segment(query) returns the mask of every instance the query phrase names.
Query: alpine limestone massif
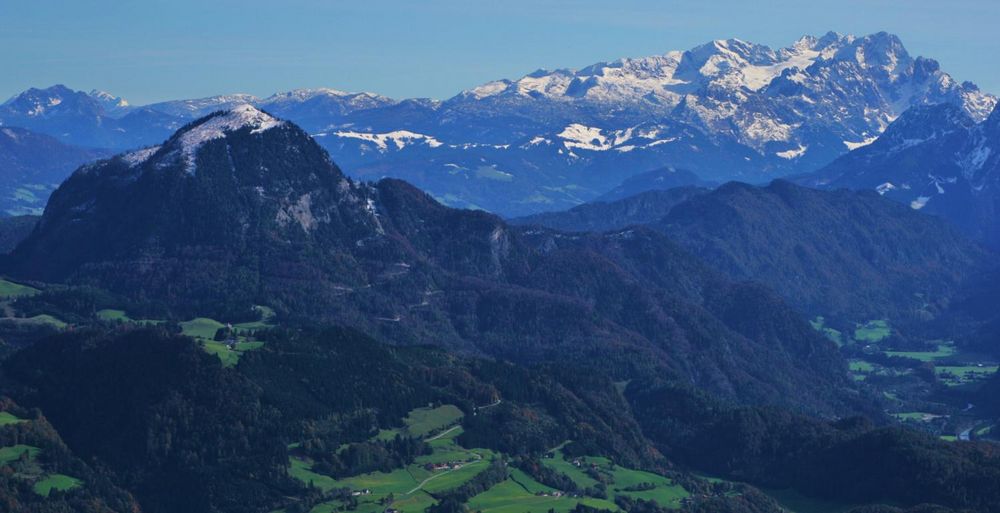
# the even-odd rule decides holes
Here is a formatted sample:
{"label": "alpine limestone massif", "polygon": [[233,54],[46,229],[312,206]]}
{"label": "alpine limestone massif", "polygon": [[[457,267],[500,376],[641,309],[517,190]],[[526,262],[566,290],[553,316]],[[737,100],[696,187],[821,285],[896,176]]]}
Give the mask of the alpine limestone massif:
{"label": "alpine limestone massif", "polygon": [[1000,132],[1000,111],[995,111],[987,120],[980,122],[952,104],[912,108],[890,126],[879,140],[869,146],[844,156],[817,172],[801,179],[805,185],[822,188],[847,188],[871,190],[921,211],[946,218],[975,238],[994,248],[1000,247]]}
{"label": "alpine limestone massif", "polygon": [[803,410],[829,413],[848,410],[855,400],[835,347],[765,287],[729,282],[660,234],[644,229],[580,236],[512,227],[493,214],[447,208],[407,183],[389,178],[373,184],[349,181],[304,131],[247,104],[206,116],[186,126],[161,145],[120,155],[80,168],[54,194],[36,228],[3,263],[2,272],[24,279],[97,286],[126,297],[138,308],[189,316],[201,311],[228,318],[250,311],[251,305],[268,303],[279,316],[347,325],[398,343],[432,343],[461,351],[529,362],[601,360],[623,377],[672,376],[750,403],[787,403]]}
{"label": "alpine limestone massif", "polygon": [[602,195],[633,175],[669,165],[693,171],[703,180],[764,182],[779,176],[815,171],[852,149],[871,143],[894,120],[911,106],[944,103],[955,105],[976,122],[986,119],[997,99],[943,72],[935,60],[910,56],[898,38],[885,32],[862,37],[829,33],[821,37],[806,36],[781,50],[734,39],[714,41],[687,51],[595,64],[579,70],[536,71],[516,80],[498,80],[465,91],[445,101],[421,99],[395,100],[371,93],[350,93],[329,89],[298,90],[260,98],[243,94],[167,102],[137,108],[111,94],[74,92],[62,87],[28,91],[0,106],[0,122],[46,133],[78,145],[126,149],[157,143],[186,122],[216,110],[248,103],[304,127],[352,176],[366,178],[402,177],[451,206],[476,207],[511,216],[566,208]]}

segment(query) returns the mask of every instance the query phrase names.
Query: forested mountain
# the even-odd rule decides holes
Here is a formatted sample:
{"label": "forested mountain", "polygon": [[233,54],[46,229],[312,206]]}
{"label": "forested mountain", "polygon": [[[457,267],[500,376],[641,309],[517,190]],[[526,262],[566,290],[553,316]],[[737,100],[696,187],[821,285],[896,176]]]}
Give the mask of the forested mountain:
{"label": "forested mountain", "polygon": [[510,219],[511,223],[517,225],[539,225],[558,230],[570,232],[592,231],[597,232],[622,229],[634,225],[643,225],[653,223],[665,217],[673,208],[694,196],[707,193],[709,189],[698,187],[677,187],[664,190],[653,189],[615,201],[597,201],[583,204],[561,212],[548,212]]}
{"label": "forested mountain", "polygon": [[50,193],[75,169],[85,163],[108,155],[103,151],[73,147],[61,143],[53,137],[34,133],[21,128],[7,127],[0,127],[0,213],[7,215],[21,215],[41,212]]}
{"label": "forested mountain", "polygon": [[983,122],[950,104],[912,108],[894,122],[879,139],[872,144],[842,157],[819,171],[797,180],[806,185],[827,189],[844,188],[871,190],[915,209],[947,219],[971,236],[995,248],[1000,247],[1000,216],[997,212],[1000,205],[1000,111],[996,111]]}
{"label": "forested mountain", "polygon": [[152,141],[161,140],[183,123],[183,119],[146,108],[128,108],[127,102],[119,98],[107,102],[110,94],[96,91],[89,93],[73,90],[62,85],[55,85],[44,89],[33,88],[16,95],[0,105],[0,123],[4,126],[19,127],[51,136],[66,144],[76,146],[103,149],[123,149],[142,146]]}
{"label": "forested mountain", "polygon": [[697,175],[690,171],[668,166],[641,173],[624,180],[621,184],[595,199],[594,202],[611,202],[637,195],[647,191],[666,190],[679,187],[714,187],[716,183],[700,179]]}
{"label": "forested mountain", "polygon": [[[4,412],[22,420],[0,427],[2,440],[40,446],[44,451],[15,465],[22,470],[37,464],[79,477],[82,485],[42,500],[25,491],[0,488],[2,500],[17,499],[10,511],[61,511],[60,503],[79,511],[225,512],[274,510],[307,511],[318,503],[349,505],[350,490],[323,490],[294,471],[297,461],[311,461],[310,479],[365,473],[375,480],[422,456],[431,443],[401,436],[381,438],[383,432],[405,433],[408,411],[444,403],[463,416],[459,440],[466,446],[497,451],[521,480],[568,481],[566,470],[544,472],[553,447],[578,459],[595,454],[620,465],[662,472],[698,494],[682,504],[684,511],[782,512],[764,495],[731,482],[713,485],[680,469],[695,469],[724,478],[770,488],[794,488],[810,495],[857,505],[887,502],[905,507],[937,503],[935,511],[995,511],[997,458],[989,443],[953,444],[902,428],[879,428],[860,418],[828,422],[772,408],[733,407],[682,384],[655,379],[631,381],[622,391],[597,368],[572,365],[526,367],[485,359],[460,357],[427,347],[388,347],[349,329],[274,330],[265,334],[262,348],[245,354],[235,369],[226,368],[189,338],[170,334],[168,327],[138,329],[105,325],[45,339],[7,359],[0,370],[0,385],[19,402],[0,402]],[[608,505],[628,511],[668,511],[653,503],[633,500]],[[0,483],[20,485],[26,478],[0,475]],[[433,500],[447,500],[448,494],[434,493]],[[600,495],[598,488],[581,493]]]}
{"label": "forested mountain", "polygon": [[31,233],[41,216],[33,215],[20,215],[22,216],[0,217],[0,253],[9,253],[22,241]]}
{"label": "forested mountain", "polygon": [[820,192],[779,180],[764,188],[732,183],[674,208],[659,224],[657,228],[734,279],[757,279],[773,287],[791,302],[809,313],[846,316],[854,319],[887,318],[916,320],[932,318],[948,305],[948,300],[967,282],[992,265],[992,255],[960,234],[946,223],[879,198],[877,194],[842,191]]}
{"label": "forested mountain", "polygon": [[514,220],[573,231],[593,229],[612,230],[640,223],[654,228],[734,280],[756,280],[767,284],[802,312],[853,320],[879,318],[914,321],[934,319],[970,283],[991,267],[993,254],[969,240],[947,223],[882,198],[875,191],[817,191],[778,180],[763,188],[735,182],[726,184],[713,191],[692,195],[687,188],[648,193],[615,202],[586,204],[562,213],[543,214]]}
{"label": "forested mountain", "polygon": [[[246,104],[193,120],[161,144],[84,165],[57,189],[38,224],[2,263],[7,293],[0,331],[0,389],[5,396],[0,436],[47,422],[66,450],[25,451],[0,467],[31,471],[0,475],[0,495],[16,512],[87,504],[85,511],[215,512],[397,509],[435,513],[478,509],[488,495],[520,493],[521,500],[555,500],[575,511],[777,513],[782,506],[752,486],[792,489],[811,497],[844,499],[848,507],[889,503],[912,509],[995,511],[992,483],[999,464],[987,444],[956,446],[910,430],[884,427],[883,399],[850,379],[842,353],[795,310],[810,304],[841,305],[846,316],[884,300],[906,314],[915,302],[898,291],[946,295],[989,255],[939,221],[870,193],[815,191],[779,181],[762,188],[732,182],[716,189],[676,188],[578,208],[563,217],[567,229],[580,222],[603,233],[553,230],[535,218],[530,226],[510,225],[491,213],[447,208],[425,192],[397,179],[362,184],[346,177],[317,143],[299,127]],[[27,490],[57,474],[60,488],[42,502]],[[417,436],[415,415],[452,415]],[[815,294],[813,288],[840,280],[847,284]],[[934,313],[935,303],[927,300],[913,314]],[[824,274],[794,277],[810,264]],[[708,472],[722,481],[708,481],[690,472]],[[404,480],[386,492],[391,475]],[[769,288],[740,273],[763,277]],[[838,420],[858,413],[874,418]]]}
{"label": "forested mountain", "polygon": [[724,396],[753,403],[782,403],[812,411],[839,412],[855,403],[835,348],[766,289],[731,284],[657,232],[642,229],[579,237],[535,230],[523,234],[489,213],[449,209],[406,183],[387,179],[374,185],[351,182],[329,161],[325,152],[297,127],[247,105],[207,116],[185,127],[162,145],[82,167],[55,192],[38,227],[10,256],[5,269],[20,277],[102,287],[140,302],[154,303],[177,315],[247,316],[251,305],[266,303],[288,318],[342,322],[399,343],[434,342],[447,347],[526,362],[605,360],[613,376],[668,375],[696,383]]}
{"label": "forested mountain", "polygon": [[578,70],[539,70],[516,80],[499,80],[476,87],[443,101],[420,99],[395,100],[371,93],[350,93],[329,89],[300,89],[261,98],[240,94],[164,102],[136,108],[105,92],[75,92],[61,86],[26,91],[0,106],[0,124],[29,128],[77,145],[123,149],[157,144],[182,124],[215,111],[247,102],[300,125],[316,138],[351,176],[371,180],[390,176],[406,180],[452,206],[482,208],[505,215],[521,215],[566,208],[599,197],[632,176],[670,164],[707,180],[761,182],[783,175],[810,172],[875,139],[889,123],[913,105],[952,104],[976,121],[986,118],[997,100],[969,83],[958,83],[931,59],[911,56],[897,37],[883,32],[861,37],[829,33],[819,37],[807,36],[780,50],[736,39],[713,41],[686,51],[593,64]]}
{"label": "forested mountain", "polygon": [[[323,448],[363,442],[381,429],[397,428],[410,410],[432,403],[456,404],[471,416],[476,407],[504,398],[494,418],[508,421],[468,424],[464,434],[515,455],[553,447],[568,439],[577,440],[581,450],[593,451],[653,469],[666,463],[645,440],[610,380],[575,376],[569,372],[544,372],[491,361],[458,359],[426,348],[388,348],[352,330],[312,330],[297,334],[286,332],[272,334],[264,348],[241,361],[240,372],[224,369],[214,356],[206,354],[192,340],[158,330],[105,332],[96,331],[68,334],[29,347],[4,364],[5,389],[26,403],[51,413],[51,422],[78,456],[106,465],[108,477],[134,491],[145,512],[271,511],[293,494],[304,494],[306,487],[287,475],[289,441],[306,439],[318,456]],[[525,415],[539,420],[535,425],[519,425],[512,417]],[[517,446],[504,447],[514,439]]]}

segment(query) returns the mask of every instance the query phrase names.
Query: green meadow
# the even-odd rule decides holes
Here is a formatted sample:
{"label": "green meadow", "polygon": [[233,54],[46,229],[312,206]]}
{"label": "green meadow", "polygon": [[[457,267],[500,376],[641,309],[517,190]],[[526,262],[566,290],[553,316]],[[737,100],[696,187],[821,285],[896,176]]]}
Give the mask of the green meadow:
{"label": "green meadow", "polygon": [[[197,340],[205,351],[218,357],[225,367],[235,366],[243,353],[261,348],[264,343],[252,339],[253,331],[273,327],[275,312],[271,308],[259,305],[253,308],[260,314],[261,319],[233,325],[236,341],[232,348],[224,342],[214,340],[217,331],[227,325],[215,319],[204,317],[200,317],[179,323],[183,334]],[[97,319],[112,322],[124,322],[138,324],[160,324],[166,321],[154,319],[132,319],[124,310],[112,309],[105,309],[97,312]]]}
{"label": "green meadow", "polygon": [[18,460],[24,453],[28,453],[29,459],[33,459],[41,452],[41,448],[27,445],[19,444],[17,445],[4,447],[0,447],[0,464],[6,464]]}
{"label": "green meadow", "polygon": [[445,428],[459,421],[464,415],[462,411],[457,407],[453,405],[443,405],[436,408],[421,408],[411,411],[404,421],[407,433],[411,436],[418,437],[427,435],[431,433]]}
{"label": "green meadow", "polygon": [[887,320],[871,320],[863,325],[859,325],[855,330],[854,339],[859,342],[878,342],[886,338],[890,335],[891,331]]}
{"label": "green meadow", "polygon": [[[389,472],[375,472],[344,478],[339,480],[314,472],[310,461],[291,455],[289,475],[305,483],[311,483],[321,490],[328,491],[336,489],[371,490],[370,494],[358,497],[357,513],[380,513],[388,506],[382,503],[392,494],[391,507],[405,513],[421,513],[436,502],[431,494],[447,492],[469,481],[485,469],[496,454],[488,449],[466,449],[457,444],[456,439],[462,432],[461,426],[454,426],[462,417],[462,411],[454,405],[444,405],[437,407],[418,408],[409,412],[402,428],[381,431],[374,439],[392,439],[395,435],[425,437],[433,453],[417,457],[412,465]],[[460,462],[461,466],[455,469],[427,470],[426,464]],[[332,511],[338,507],[337,501],[328,501],[316,506],[311,512],[320,513]],[[288,449],[293,450],[297,447],[292,444]]]}
{"label": "green meadow", "polygon": [[468,504],[470,511],[479,511],[483,513],[544,513],[551,510],[557,513],[566,513],[575,508],[578,503],[595,508],[616,511],[620,510],[615,503],[605,500],[590,498],[575,498],[563,496],[557,497],[550,495],[538,495],[538,493],[555,492],[522,473],[518,474],[515,481],[513,472],[511,477],[486,491],[472,498]]}
{"label": "green meadow", "polygon": [[849,363],[849,369],[853,372],[869,373],[874,371],[874,365],[868,362],[861,360],[851,360]]}
{"label": "green meadow", "polygon": [[[541,460],[544,465],[567,476],[580,488],[594,487],[598,482],[586,472],[590,468],[605,476],[610,483],[608,487],[609,494],[612,498],[622,495],[637,499],[656,501],[660,506],[675,508],[680,506],[681,500],[690,495],[684,488],[674,483],[668,478],[653,473],[625,468],[614,464],[606,458],[596,457],[567,458],[560,448],[553,451],[553,457]],[[647,490],[634,490],[640,483],[652,487]]]}
{"label": "green meadow", "polygon": [[952,386],[959,386],[984,381],[994,374],[996,374],[999,367],[996,365],[967,365],[963,366],[936,366],[935,370],[937,377],[947,385]]}
{"label": "green meadow", "polygon": [[20,284],[3,279],[0,279],[0,298],[5,299],[34,295],[40,292],[38,289],[25,285]]}
{"label": "green meadow", "polygon": [[902,412],[892,414],[896,419],[903,421],[908,420],[922,422],[929,422],[942,416],[940,415],[924,412]]}
{"label": "green meadow", "polygon": [[[314,472],[310,460],[294,455],[297,445],[290,444],[290,476],[326,492],[336,489],[370,490],[369,494],[357,496],[358,502],[357,513],[380,513],[389,507],[404,513],[421,513],[436,502],[435,496],[440,496],[468,482],[488,467],[489,463],[501,455],[487,449],[463,447],[456,442],[463,431],[461,426],[455,424],[461,420],[462,411],[453,405],[444,405],[434,408],[419,408],[411,411],[404,420],[405,427],[380,432],[375,438],[385,439],[395,435],[424,436],[433,452],[417,457],[412,465],[389,472],[375,472],[337,479]],[[620,511],[613,498],[623,495],[637,499],[652,500],[666,508],[678,508],[688,492],[668,478],[653,473],[624,468],[613,464],[608,458],[588,457],[579,459],[579,465],[565,457],[560,448],[553,450],[553,457],[543,459],[543,464],[569,477],[581,488],[593,487],[598,482],[586,474],[586,468],[593,465],[607,477],[609,498],[605,500],[588,497],[571,497],[540,483],[519,469],[511,468],[507,479],[469,500],[468,510],[486,513],[544,513],[552,510],[558,513],[566,513],[581,504],[600,509]],[[315,506],[310,513],[328,513],[344,508],[336,499]],[[434,469],[426,468],[429,464],[458,462],[458,468]],[[384,504],[391,497],[391,504]]]}
{"label": "green meadow", "polygon": [[33,486],[33,490],[41,496],[48,497],[52,490],[61,491],[66,491],[81,486],[82,482],[78,479],[73,477],[61,474],[52,474],[46,476],[38,481]]}
{"label": "green meadow", "polygon": [[825,325],[825,319],[823,316],[819,316],[809,322],[814,329],[821,332],[829,339],[834,342],[839,346],[843,346],[845,342],[842,334],[840,331]]}
{"label": "green meadow", "polygon": [[926,362],[940,360],[952,357],[957,354],[957,350],[953,344],[949,342],[938,344],[936,351],[887,351],[884,353],[890,356],[894,356],[910,358]]}
{"label": "green meadow", "polygon": [[27,421],[19,418],[8,412],[4,411],[0,413],[0,427],[8,425],[17,424]]}
{"label": "green meadow", "polygon": [[110,309],[103,309],[96,313],[97,318],[104,321],[112,321],[133,323],[140,324],[160,324],[166,322],[162,320],[148,319],[132,319],[124,310]]}

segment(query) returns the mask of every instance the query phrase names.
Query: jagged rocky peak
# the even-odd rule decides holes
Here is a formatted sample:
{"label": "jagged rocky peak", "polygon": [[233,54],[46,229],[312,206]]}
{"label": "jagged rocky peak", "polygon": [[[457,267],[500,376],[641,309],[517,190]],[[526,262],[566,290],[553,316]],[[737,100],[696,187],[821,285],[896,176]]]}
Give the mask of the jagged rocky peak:
{"label": "jagged rocky peak", "polygon": [[124,98],[102,90],[93,89],[88,94],[90,97],[95,99],[107,112],[114,112],[126,109],[130,107],[130,103]]}
{"label": "jagged rocky peak", "polygon": [[49,114],[54,110],[78,109],[91,108],[97,113],[100,109],[96,102],[90,101],[90,97],[85,93],[73,90],[61,84],[42,89],[31,88],[12,97],[3,104],[4,110],[11,114],[30,118],[43,117]]}
{"label": "jagged rocky peak", "polygon": [[888,126],[882,137],[883,140],[899,143],[907,142],[911,145],[957,129],[967,130],[976,125],[975,120],[964,109],[959,106],[947,103],[942,104],[922,105],[914,106],[902,114],[895,122]]}

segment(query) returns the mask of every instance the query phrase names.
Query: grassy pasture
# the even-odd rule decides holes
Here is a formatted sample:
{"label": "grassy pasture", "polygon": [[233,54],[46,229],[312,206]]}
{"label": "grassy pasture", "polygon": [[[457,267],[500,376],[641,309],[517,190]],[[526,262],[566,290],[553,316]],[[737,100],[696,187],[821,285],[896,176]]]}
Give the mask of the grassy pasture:
{"label": "grassy pasture", "polygon": [[542,460],[543,465],[548,467],[567,476],[580,488],[594,487],[598,482],[586,474],[582,469],[577,467],[570,462],[566,460],[562,452],[557,450],[554,458],[546,458]]}
{"label": "grassy pasture", "polygon": [[97,318],[104,321],[112,321],[132,323],[147,325],[152,325],[164,323],[166,321],[151,319],[131,319],[124,310],[110,309],[104,309],[97,312]]}
{"label": "grassy pasture", "polygon": [[214,319],[208,318],[201,317],[179,323],[183,334],[195,338],[212,340],[218,329],[225,327],[226,325]]}
{"label": "grassy pasture", "polygon": [[854,339],[860,342],[878,342],[886,338],[890,335],[891,331],[887,320],[871,320],[863,325],[859,325],[855,330]]}
{"label": "grassy pasture", "polygon": [[372,490],[372,495],[381,497],[390,494],[404,494],[418,485],[418,483],[408,471],[407,469],[397,469],[388,473],[376,472],[350,477],[337,482],[338,486],[356,490],[368,488]]}
{"label": "grassy pasture", "polygon": [[436,408],[419,408],[411,411],[404,421],[409,435],[417,437],[424,436],[445,428],[459,421],[464,415],[459,408],[453,405],[443,405]]}
{"label": "grassy pasture", "polygon": [[422,489],[429,493],[433,494],[450,490],[459,486],[470,480],[484,470],[489,464],[487,460],[477,460],[477,461],[466,463],[459,469],[450,471],[438,472],[434,475],[428,478]]}
{"label": "grassy pasture", "polygon": [[874,365],[868,362],[861,360],[851,360],[849,363],[849,368],[851,372],[862,373],[869,373],[875,371]]}
{"label": "grassy pasture", "polygon": [[64,491],[79,487],[82,483],[79,479],[62,474],[51,474],[36,482],[33,486],[34,492],[41,496],[48,497],[52,490]]}
{"label": "grassy pasture", "polygon": [[936,366],[935,371],[938,378],[946,384],[950,386],[960,386],[985,380],[995,374],[1000,367],[996,365],[967,365],[965,366]]}
{"label": "grassy pasture", "polygon": [[[332,513],[339,510],[345,505],[339,501],[335,500],[331,500],[326,502],[315,505],[310,511],[309,513]],[[280,511],[284,512],[284,510],[280,510]]]}
{"label": "grassy pasture", "polygon": [[396,509],[404,513],[423,513],[429,507],[433,505],[437,502],[433,497],[422,490],[410,494],[406,494],[392,502],[392,508]]}
{"label": "grassy pasture", "polygon": [[18,424],[23,422],[27,422],[25,419],[21,419],[8,412],[4,411],[0,413],[0,427],[9,425]]}
{"label": "grassy pasture", "polygon": [[273,311],[266,307],[256,307],[266,309],[262,315],[266,316],[266,320],[257,321],[233,325],[237,340],[232,349],[226,343],[213,340],[216,332],[227,325],[214,319],[201,317],[180,323],[183,334],[191,337],[201,342],[205,351],[220,358],[224,366],[230,367],[236,365],[244,352],[258,349],[263,346],[263,342],[251,340],[246,332],[273,326],[267,322],[274,316]]}
{"label": "grassy pasture", "polygon": [[126,313],[124,310],[110,309],[103,309],[96,313],[98,319],[105,321],[112,321],[131,322],[132,320]]}
{"label": "grassy pasture", "polygon": [[[670,479],[653,473],[623,468],[616,466],[612,472],[614,483],[612,487],[617,495],[625,495],[637,499],[652,500],[665,507],[678,507],[681,500],[690,494],[682,487],[673,483]],[[624,491],[625,488],[635,486],[642,483],[650,483],[656,486],[652,489],[641,491]]]}
{"label": "grassy pasture", "polygon": [[910,358],[926,362],[939,360],[948,358],[953,356],[957,353],[957,349],[950,343],[937,344],[937,349],[933,351],[920,352],[916,351],[886,351],[885,353],[890,356],[894,356]]}
{"label": "grassy pasture", "polygon": [[18,460],[23,453],[27,452],[30,459],[34,459],[41,451],[41,449],[37,447],[21,444],[4,447],[0,447],[0,464],[6,464]]}
{"label": "grassy pasture", "polygon": [[238,362],[240,354],[237,350],[232,350],[224,343],[211,340],[206,340],[202,339],[202,345],[204,350],[209,353],[217,356],[222,362],[225,367],[235,366]]}
{"label": "grassy pasture", "polygon": [[325,492],[337,488],[335,479],[312,471],[312,463],[303,459],[291,457],[289,461],[289,475],[294,478],[306,484],[310,484]]}
{"label": "grassy pasture", "polygon": [[[231,350],[225,343],[213,340],[218,330],[226,325],[214,319],[200,317],[179,323],[183,334],[197,340],[206,352],[217,356],[226,368],[236,365],[243,352],[258,349],[263,346],[262,342],[249,340],[246,336],[238,336],[239,340]],[[97,312],[98,319],[114,322],[124,322],[140,324],[159,324],[166,321],[145,319],[141,320],[131,319],[124,310],[105,309]],[[270,325],[262,321],[234,325],[234,329],[241,327],[249,332],[255,329],[270,327]],[[273,311],[266,307],[258,307],[265,308],[268,316],[273,317]]]}
{"label": "grassy pasture", "polygon": [[[690,495],[684,488],[674,483],[668,478],[653,473],[625,468],[611,463],[607,458],[593,457],[580,458],[581,467],[577,467],[571,460],[567,460],[562,451],[557,449],[553,458],[542,459],[543,464],[569,477],[579,488],[594,487],[598,482],[587,474],[585,468],[595,464],[598,471],[610,477],[612,483],[608,485],[608,491],[612,498],[622,495],[638,499],[653,500],[663,507],[675,508],[680,506],[680,500]],[[635,487],[643,483],[654,485],[652,489],[639,491],[629,491],[625,489]]]}
{"label": "grassy pasture", "polygon": [[[421,408],[411,411],[405,420],[406,427],[395,430],[384,430],[374,438],[390,438],[398,434],[409,435],[435,433],[427,442],[433,450],[432,454],[419,456],[410,466],[389,472],[374,472],[336,480],[313,471],[310,461],[291,455],[289,475],[325,491],[342,488],[353,490],[369,489],[371,494],[358,496],[358,506],[354,513],[379,513],[388,507],[407,513],[422,513],[437,500],[432,496],[445,493],[469,481],[485,469],[497,454],[487,449],[466,449],[457,444],[456,439],[462,432],[461,427],[447,429],[461,418],[461,411],[451,404],[435,408]],[[586,465],[596,464],[614,483],[607,487],[612,499],[603,500],[587,497],[554,496],[556,491],[538,482],[518,469],[511,469],[508,479],[471,499],[468,504],[469,510],[487,513],[547,513],[550,509],[560,513],[567,513],[580,503],[596,508],[620,511],[613,499],[619,495],[655,501],[665,507],[677,507],[688,493],[669,479],[656,474],[618,467],[606,458],[586,457]],[[542,463],[570,476],[581,487],[593,486],[597,483],[556,449],[556,458],[545,458]],[[344,506],[335,500],[314,506],[312,513],[328,513]],[[431,470],[424,467],[427,463],[463,462],[458,469]],[[642,483],[651,483],[653,488],[641,491],[627,491],[623,489],[636,486]],[[388,505],[380,503],[392,494],[392,502]]]}
{"label": "grassy pasture", "polygon": [[[388,473],[374,472],[336,480],[313,471],[311,461],[291,456],[289,474],[294,478],[306,483],[310,483],[325,491],[340,488],[353,490],[370,489],[372,494],[358,497],[358,506],[354,513],[381,513],[387,506],[379,503],[391,494],[393,498],[391,507],[405,513],[421,513],[437,501],[429,494],[445,492],[465,483],[487,468],[488,462],[496,454],[486,449],[464,449],[454,441],[463,432],[459,426],[449,431],[445,429],[461,418],[462,412],[452,404],[434,408],[417,408],[407,415],[404,428],[381,431],[375,439],[390,439],[397,435],[426,436],[430,433],[439,433],[427,442],[433,450],[432,454],[419,456],[412,465]],[[461,468],[435,471],[424,468],[427,463],[443,463],[452,461],[464,462]],[[331,500],[316,506],[313,511],[319,513],[331,511],[340,506]]]}
{"label": "grassy pasture", "polygon": [[814,329],[821,332],[829,339],[834,342],[839,346],[843,346],[845,344],[842,333],[840,331],[830,327],[825,326],[825,319],[823,316],[819,316],[809,322]]}
{"label": "grassy pasture", "polygon": [[923,412],[903,412],[891,414],[900,421],[908,420],[922,422],[929,422],[941,417],[941,415]]}
{"label": "grassy pasture", "polygon": [[49,325],[59,329],[65,329],[68,325],[67,323],[53,316],[46,314],[41,314],[32,317],[26,318],[22,321],[28,323]]}
{"label": "grassy pasture", "polygon": [[550,510],[560,513],[566,513],[573,509],[579,503],[596,508],[616,511],[620,510],[612,501],[590,498],[555,497],[535,494],[539,492],[551,492],[552,490],[533,480],[525,474],[520,473],[516,480],[512,477],[504,481],[471,499],[468,504],[470,510],[485,513],[544,513]]}
{"label": "grassy pasture", "polygon": [[38,289],[25,285],[20,284],[3,279],[0,279],[0,299],[7,299],[38,294],[40,292]]}

